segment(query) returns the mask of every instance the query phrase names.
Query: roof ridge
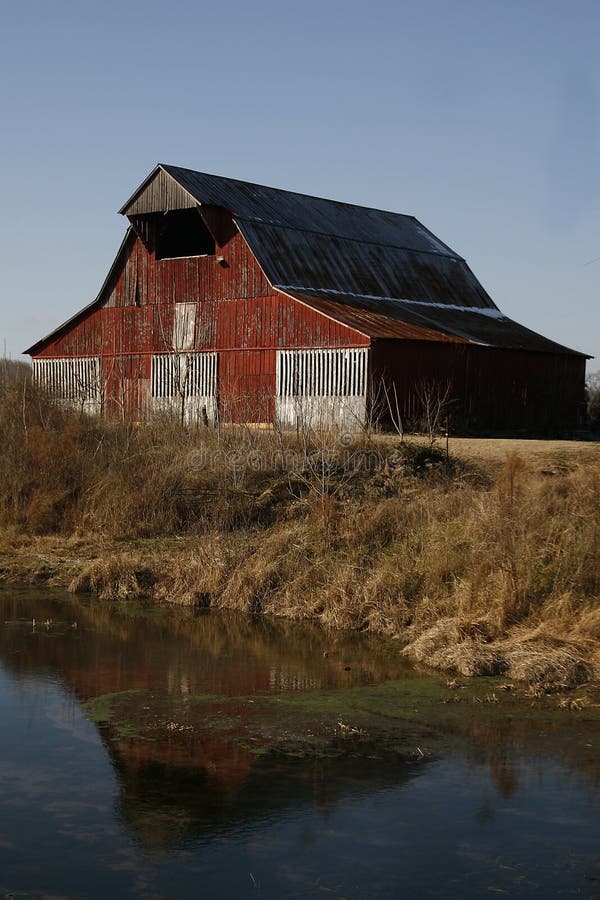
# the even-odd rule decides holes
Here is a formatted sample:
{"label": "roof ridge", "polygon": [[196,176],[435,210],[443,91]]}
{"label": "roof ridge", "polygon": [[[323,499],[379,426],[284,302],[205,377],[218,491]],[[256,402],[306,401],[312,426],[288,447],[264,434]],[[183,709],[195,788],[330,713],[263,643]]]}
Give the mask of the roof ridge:
{"label": "roof ridge", "polygon": [[416,222],[427,231],[429,231],[413,214],[403,213],[392,210],[339,200],[308,193],[273,186],[231,177],[226,175],[215,174],[164,163],[157,163],[157,167],[162,168],[174,177],[177,177],[169,170],[177,170],[211,178],[216,178],[242,185],[248,185],[252,187],[260,188],[312,199],[341,206],[370,211],[410,219]]}
{"label": "roof ridge", "polygon": [[429,254],[443,257],[466,263],[465,258],[453,252],[445,253],[434,250],[418,249],[413,247],[350,236],[331,231],[325,232],[321,230],[286,224],[265,220],[258,217],[233,214],[234,221],[250,222],[265,226],[279,228],[327,237],[335,237],[347,241],[355,242],[361,244],[370,244],[376,246],[392,248],[422,254]]}

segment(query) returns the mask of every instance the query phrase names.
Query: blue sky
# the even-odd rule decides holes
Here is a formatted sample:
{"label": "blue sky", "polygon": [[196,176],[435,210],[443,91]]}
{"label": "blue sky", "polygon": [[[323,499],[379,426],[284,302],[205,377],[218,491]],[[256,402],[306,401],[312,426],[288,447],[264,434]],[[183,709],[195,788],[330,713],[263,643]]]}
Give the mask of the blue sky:
{"label": "blue sky", "polygon": [[418,2],[253,2],[220,4],[174,0],[170,3],[4,0],[0,36],[1,191],[0,248],[0,341],[13,357],[95,297],[127,226],[115,212],[158,161],[415,215],[441,239],[462,254],[502,311],[547,336],[596,356],[588,370],[600,370],[600,96],[600,4],[595,0],[422,0]]}

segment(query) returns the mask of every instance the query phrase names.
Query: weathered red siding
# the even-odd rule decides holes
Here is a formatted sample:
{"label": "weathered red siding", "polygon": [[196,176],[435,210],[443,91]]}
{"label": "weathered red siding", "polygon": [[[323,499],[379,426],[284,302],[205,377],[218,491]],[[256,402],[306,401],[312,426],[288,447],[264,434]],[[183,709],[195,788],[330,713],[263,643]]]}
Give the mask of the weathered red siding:
{"label": "weathered red siding", "polygon": [[495,349],[468,344],[436,344],[427,342],[382,340],[373,342],[371,353],[372,377],[374,385],[382,380],[395,387],[401,413],[405,421],[415,420],[419,413],[418,388],[426,383],[450,386],[449,418],[455,430],[486,431],[514,431],[567,433],[577,426],[584,392],[585,359],[576,356]]}
{"label": "weathered red siding", "polygon": [[277,348],[369,346],[369,338],[281,294],[274,292],[238,231],[226,230],[222,221],[214,228],[222,242],[217,241],[217,255],[225,257],[222,263],[214,256],[158,260],[133,233],[123,249],[122,258],[104,289],[99,305],[44,348],[37,357],[102,356],[108,407],[139,414],[149,393],[150,355],[172,350],[171,339],[176,302],[197,302],[194,350],[219,351],[219,402],[222,414],[231,415],[235,420],[272,421]]}

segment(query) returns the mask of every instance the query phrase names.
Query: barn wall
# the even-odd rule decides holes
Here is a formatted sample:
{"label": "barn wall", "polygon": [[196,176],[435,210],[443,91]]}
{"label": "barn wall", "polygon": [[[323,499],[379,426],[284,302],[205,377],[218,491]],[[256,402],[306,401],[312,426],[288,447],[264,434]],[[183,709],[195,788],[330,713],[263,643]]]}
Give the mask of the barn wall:
{"label": "barn wall", "polygon": [[125,410],[138,417],[149,404],[151,355],[173,351],[218,351],[219,404],[222,414],[237,420],[272,421],[277,348],[368,346],[370,339],[287,297],[274,293],[240,234],[216,212],[206,216],[217,238],[217,255],[225,256],[222,264],[213,256],[158,260],[134,234],[125,247],[122,260],[105,286],[100,305],[44,347],[36,358],[100,357],[107,398],[105,409],[121,413]]}
{"label": "barn wall", "polygon": [[271,292],[270,285],[238,231],[217,245],[217,254],[225,257],[221,265],[214,256],[205,256],[157,260],[139,237],[132,240],[130,251],[122,268],[116,272],[111,284],[107,286],[105,304],[109,307],[127,307],[136,305],[136,300],[141,305],[168,304],[189,299],[222,300],[264,296]]}
{"label": "barn wall", "polygon": [[378,395],[377,388],[382,382],[395,385],[401,413],[406,422],[418,418],[420,404],[417,387],[428,382],[444,386],[449,383],[452,402],[447,408],[454,431],[481,432],[568,433],[580,424],[584,399],[585,359],[575,356],[496,349],[463,344],[432,344],[425,342],[375,341],[372,350],[372,396]]}

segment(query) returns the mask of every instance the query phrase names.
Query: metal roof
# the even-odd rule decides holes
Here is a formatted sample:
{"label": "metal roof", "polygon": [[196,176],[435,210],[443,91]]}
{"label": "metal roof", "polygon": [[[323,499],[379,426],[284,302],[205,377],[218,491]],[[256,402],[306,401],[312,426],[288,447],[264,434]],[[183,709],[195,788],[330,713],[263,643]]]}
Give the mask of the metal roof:
{"label": "metal roof", "polygon": [[413,322],[392,318],[385,309],[379,311],[375,304],[368,306],[347,297],[318,296],[311,294],[277,288],[283,293],[321,313],[373,339],[382,338],[444,342],[459,342],[467,343],[467,341]]}
{"label": "metal roof", "polygon": [[[477,280],[464,260],[413,217],[301,194],[168,165],[159,164],[120,210],[125,216],[159,184],[176,204],[221,207],[229,212],[272,286],[277,289],[372,338],[391,338],[444,341],[452,340],[496,347],[585,356],[545,338],[504,316]],[[74,323],[100,301],[102,290],[93,303],[26,352],[36,352],[43,343]],[[158,190],[158,206],[162,210],[163,194]],[[108,278],[126,245],[128,234]]]}
{"label": "metal roof", "polygon": [[412,216],[374,209],[251,183],[160,163],[119,211],[124,214],[153,178],[162,170],[172,176],[199,204],[219,206],[226,209],[238,219],[330,235],[358,242],[366,241],[424,252],[457,257],[455,253]]}
{"label": "metal roof", "polygon": [[285,293],[325,314],[334,318],[372,338],[398,338],[431,341],[449,341],[478,344],[497,348],[586,356],[544,337],[505,316],[497,309],[473,309],[370,297],[359,295],[291,290],[285,290]]}
{"label": "metal roof", "polygon": [[238,227],[272,284],[279,287],[320,292],[336,291],[341,294],[357,294],[383,298],[404,298],[426,302],[497,309],[461,258],[347,239],[331,234],[323,234],[237,219]]}
{"label": "metal roof", "polygon": [[[287,291],[335,292],[339,294],[415,300],[422,302],[473,308],[497,309],[462,258],[411,216],[329,200],[161,164],[146,179],[120,211],[125,214],[140,207],[140,199],[150,195],[156,200],[154,188],[159,185],[158,197],[170,195],[178,202],[192,200],[201,205],[222,207],[230,213],[272,285]],[[187,192],[183,197],[176,195],[168,185]]]}

